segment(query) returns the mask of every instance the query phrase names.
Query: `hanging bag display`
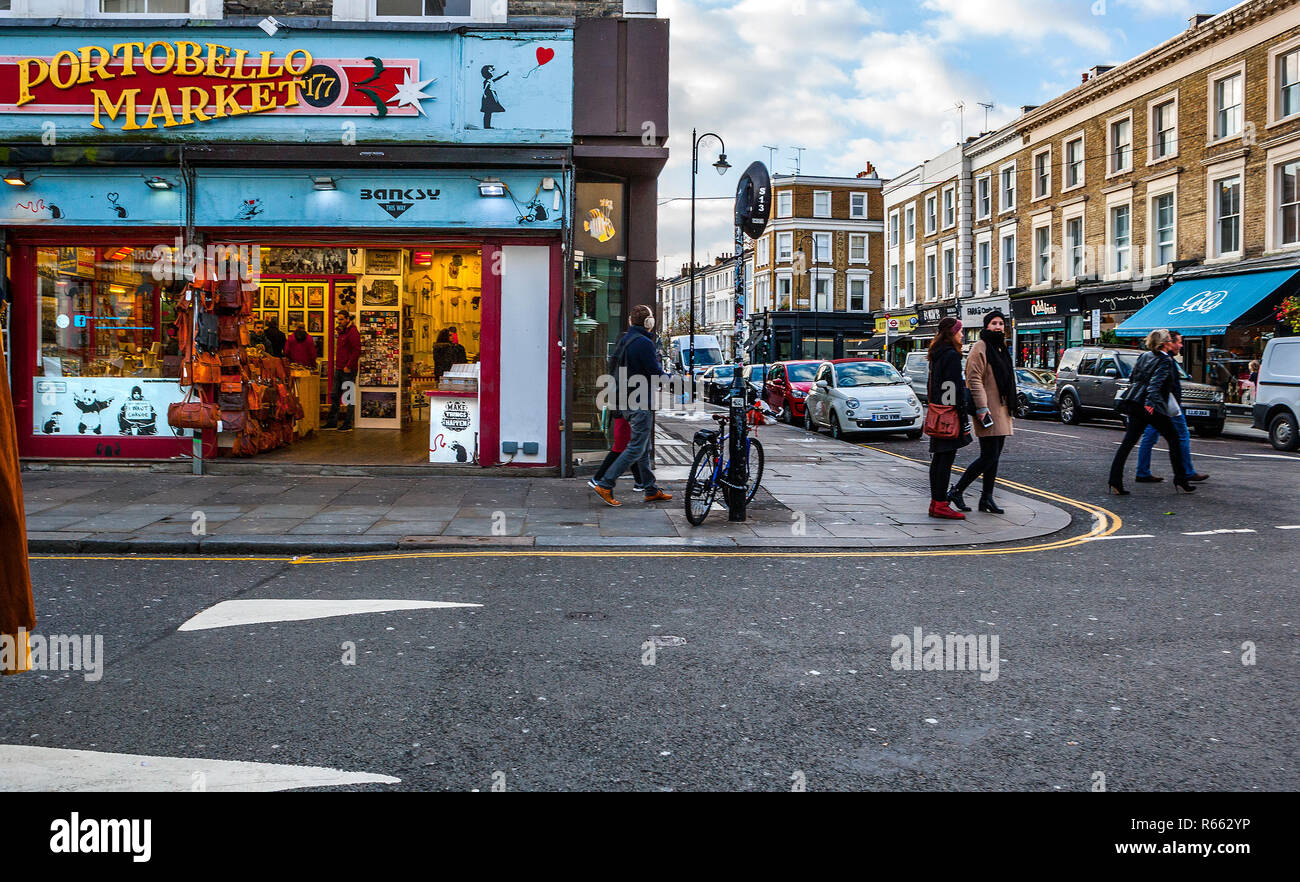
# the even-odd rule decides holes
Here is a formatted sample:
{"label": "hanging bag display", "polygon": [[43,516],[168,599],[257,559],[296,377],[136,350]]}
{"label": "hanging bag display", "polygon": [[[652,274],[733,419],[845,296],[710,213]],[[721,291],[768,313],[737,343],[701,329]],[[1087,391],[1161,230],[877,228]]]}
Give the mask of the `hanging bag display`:
{"label": "hanging bag display", "polygon": [[191,368],[192,383],[205,384],[217,383],[221,381],[221,363],[216,355],[206,352],[198,352],[193,356]]}
{"label": "hanging bag display", "polygon": [[216,354],[220,344],[220,326],[216,315],[203,309],[200,303],[196,314],[195,321],[194,341],[196,350]]}
{"label": "hanging bag display", "polygon": [[167,414],[168,424],[174,428],[185,429],[215,429],[219,418],[219,409],[217,405],[193,400],[194,390],[192,386],[183,401],[169,404]]}

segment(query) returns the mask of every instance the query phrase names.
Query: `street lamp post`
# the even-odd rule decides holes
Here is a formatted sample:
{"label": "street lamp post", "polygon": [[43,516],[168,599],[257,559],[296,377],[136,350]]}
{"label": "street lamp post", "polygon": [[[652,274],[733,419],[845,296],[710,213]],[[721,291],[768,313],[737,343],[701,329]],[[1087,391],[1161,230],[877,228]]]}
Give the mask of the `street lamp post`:
{"label": "street lamp post", "polygon": [[707,138],[712,137],[718,140],[721,148],[718,159],[712,166],[723,176],[731,167],[727,161],[725,143],[721,137],[714,133],[708,132],[697,136],[695,128],[692,133],[692,158],[690,226],[690,266],[689,270],[690,298],[688,329],[688,376],[691,384],[688,388],[689,394],[693,395],[695,356],[695,329],[696,319],[695,296],[695,270],[696,266],[695,247],[696,221],[696,179],[699,163],[699,144]]}

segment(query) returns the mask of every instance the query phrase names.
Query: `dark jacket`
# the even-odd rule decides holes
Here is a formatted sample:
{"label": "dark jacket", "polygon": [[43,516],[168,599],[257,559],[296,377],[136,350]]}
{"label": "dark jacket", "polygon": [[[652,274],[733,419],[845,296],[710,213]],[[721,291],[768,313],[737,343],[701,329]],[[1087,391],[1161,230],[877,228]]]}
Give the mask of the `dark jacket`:
{"label": "dark jacket", "polygon": [[350,324],[346,331],[338,335],[336,342],[336,350],[334,364],[335,370],[353,373],[357,371],[361,349],[361,345],[359,332],[355,324]]}
{"label": "dark jacket", "polygon": [[263,335],[266,341],[266,350],[274,357],[280,358],[284,356],[284,352],[286,340],[285,334],[276,327],[269,326],[265,328]]}
{"label": "dark jacket", "polygon": [[434,363],[435,376],[438,380],[455,364],[466,363],[468,359],[467,353],[464,347],[458,343],[444,342],[439,342],[434,345],[432,352]]}
{"label": "dark jacket", "polygon": [[1181,404],[1182,396],[1180,375],[1173,357],[1166,353],[1149,351],[1140,357],[1130,377],[1130,383],[1134,387],[1127,398],[1139,402],[1139,406],[1151,406],[1155,413],[1166,417],[1170,416],[1167,399],[1172,395]]}
{"label": "dark jacket", "polygon": [[[927,397],[930,402],[941,404],[952,403],[956,406],[963,428],[962,435],[955,439],[930,438],[930,446],[932,453],[955,451],[971,443],[972,439],[969,429],[968,395],[959,352],[949,344],[940,346],[934,353],[934,359],[931,363],[927,388]],[[954,394],[956,400],[951,400],[944,395],[945,383],[953,384],[947,388]]]}
{"label": "dark jacket", "polygon": [[[613,375],[618,378],[624,371],[630,388],[634,388],[632,383],[633,377],[644,377],[644,394],[651,392],[653,378],[665,375],[661,365],[655,343],[656,338],[652,333],[639,326],[634,325],[625,333],[616,346],[613,358]],[[619,400],[624,400],[620,393]]]}

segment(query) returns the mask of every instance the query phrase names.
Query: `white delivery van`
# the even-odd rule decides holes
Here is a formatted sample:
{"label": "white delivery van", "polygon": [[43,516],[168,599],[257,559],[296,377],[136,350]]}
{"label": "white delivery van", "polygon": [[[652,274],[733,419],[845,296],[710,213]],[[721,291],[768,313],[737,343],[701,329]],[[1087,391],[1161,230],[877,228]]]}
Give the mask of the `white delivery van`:
{"label": "white delivery van", "polygon": [[1253,407],[1254,427],[1268,432],[1272,445],[1279,451],[1294,451],[1300,448],[1300,337],[1270,339],[1261,358],[1255,401]]}
{"label": "white delivery van", "polygon": [[[723,357],[720,344],[716,336],[695,334],[694,339],[694,372],[696,380],[709,367],[723,363]],[[670,341],[670,355],[673,372],[687,373],[687,364],[690,359],[690,335],[673,336]]]}

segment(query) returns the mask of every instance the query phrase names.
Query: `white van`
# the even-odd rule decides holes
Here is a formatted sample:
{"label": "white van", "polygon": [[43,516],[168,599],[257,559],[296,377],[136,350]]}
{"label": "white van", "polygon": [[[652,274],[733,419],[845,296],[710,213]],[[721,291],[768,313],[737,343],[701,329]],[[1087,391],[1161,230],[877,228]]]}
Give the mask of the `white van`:
{"label": "white van", "polygon": [[1294,451],[1300,448],[1300,337],[1273,338],[1268,343],[1262,357],[1253,411],[1254,427],[1268,432],[1272,445],[1279,451]]}
{"label": "white van", "polygon": [[[697,379],[708,368],[724,362],[720,344],[716,336],[695,334],[694,339],[694,372]],[[685,373],[690,359],[690,335],[673,336],[670,341],[670,350],[672,369],[676,372]]]}

